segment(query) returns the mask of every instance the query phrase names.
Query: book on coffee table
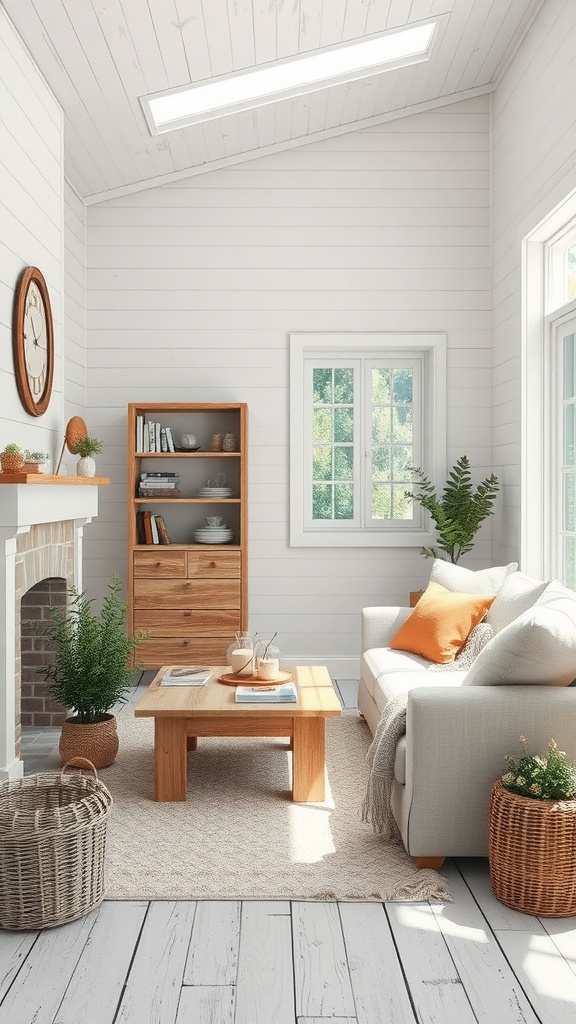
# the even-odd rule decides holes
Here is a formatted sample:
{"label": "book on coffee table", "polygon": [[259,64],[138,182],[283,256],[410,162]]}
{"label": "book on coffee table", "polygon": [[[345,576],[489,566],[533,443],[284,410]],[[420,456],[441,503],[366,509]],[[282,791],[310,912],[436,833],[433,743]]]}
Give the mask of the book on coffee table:
{"label": "book on coffee table", "polygon": [[193,686],[204,685],[211,675],[211,668],[204,666],[178,666],[172,668],[165,672],[160,681],[160,686]]}
{"label": "book on coffee table", "polygon": [[262,686],[249,687],[251,686],[237,686],[235,698],[236,702],[275,703],[290,703],[297,702],[297,691],[294,682],[288,682],[280,685]]}

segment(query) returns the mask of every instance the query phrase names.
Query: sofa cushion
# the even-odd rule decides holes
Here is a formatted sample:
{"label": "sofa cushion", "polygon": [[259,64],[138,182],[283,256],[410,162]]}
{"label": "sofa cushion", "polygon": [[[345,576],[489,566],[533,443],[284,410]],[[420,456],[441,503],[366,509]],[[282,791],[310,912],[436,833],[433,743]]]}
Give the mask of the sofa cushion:
{"label": "sofa cushion", "polygon": [[435,559],[431,571],[430,580],[436,582],[450,591],[473,594],[495,594],[503,583],[507,576],[518,569],[518,565],[515,561],[504,566],[498,566],[476,571],[439,559]]}
{"label": "sofa cushion", "polygon": [[452,592],[432,580],[411,614],[391,639],[390,647],[417,654],[433,662],[442,663],[452,661],[463,646],[470,632],[484,616],[495,597],[473,593]]}
{"label": "sofa cushion", "polygon": [[433,686],[450,687],[460,687],[466,678],[466,671],[445,673],[441,675],[428,672],[401,672],[385,672],[377,679],[373,696],[378,708],[382,711],[389,700],[416,688]]}
{"label": "sofa cushion", "polygon": [[550,584],[546,581],[540,581],[520,571],[516,571],[509,574],[497,591],[495,599],[486,616],[486,622],[493,627],[494,633],[498,633],[520,615],[534,605]]}
{"label": "sofa cushion", "polygon": [[429,662],[424,658],[402,651],[395,651],[388,648],[376,648],[366,651],[362,657],[361,675],[370,694],[374,697],[377,679],[386,672],[412,671],[410,672],[425,671],[429,666]]}
{"label": "sofa cushion", "polygon": [[561,686],[569,685],[576,677],[576,600],[558,598],[550,605],[536,605],[525,612],[499,632],[479,655],[466,676],[465,685],[540,684]]}

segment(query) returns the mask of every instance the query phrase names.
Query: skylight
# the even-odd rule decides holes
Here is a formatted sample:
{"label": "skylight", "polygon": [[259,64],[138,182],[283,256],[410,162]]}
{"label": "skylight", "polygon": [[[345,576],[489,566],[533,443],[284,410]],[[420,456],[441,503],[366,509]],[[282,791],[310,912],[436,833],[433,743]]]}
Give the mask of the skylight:
{"label": "skylight", "polygon": [[151,133],[158,134],[232,113],[248,110],[271,102],[312,92],[324,86],[353,81],[378,73],[429,59],[438,19],[429,22],[367,38],[363,40],[317,51],[312,54],[269,64],[256,69],[219,77],[199,84],[153,94],[140,98]]}

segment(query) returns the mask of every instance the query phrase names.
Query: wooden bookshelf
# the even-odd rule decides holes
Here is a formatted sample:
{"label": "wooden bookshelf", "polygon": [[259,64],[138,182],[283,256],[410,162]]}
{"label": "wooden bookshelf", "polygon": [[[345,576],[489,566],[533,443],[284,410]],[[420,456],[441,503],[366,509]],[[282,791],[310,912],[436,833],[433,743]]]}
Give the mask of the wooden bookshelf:
{"label": "wooden bookshelf", "polygon": [[[128,407],[128,618],[130,630],[147,630],[153,635],[136,651],[136,659],[150,669],[166,664],[202,663],[225,664],[227,650],[237,630],[246,630],[248,618],[247,597],[247,490],[248,409],[245,403],[184,404],[180,403],[131,403]],[[137,451],[137,417],[169,427],[175,440],[183,433],[194,434],[200,447],[197,451],[149,452]],[[178,473],[178,496],[139,496],[141,473],[160,472]],[[138,536],[137,513],[161,514],[171,543],[145,544]],[[228,544],[197,544],[194,530],[204,525],[207,516],[221,516],[234,535]],[[197,492],[222,474],[233,493],[229,498],[199,496]],[[234,452],[214,452],[209,449],[213,433],[233,433],[238,443]]]}

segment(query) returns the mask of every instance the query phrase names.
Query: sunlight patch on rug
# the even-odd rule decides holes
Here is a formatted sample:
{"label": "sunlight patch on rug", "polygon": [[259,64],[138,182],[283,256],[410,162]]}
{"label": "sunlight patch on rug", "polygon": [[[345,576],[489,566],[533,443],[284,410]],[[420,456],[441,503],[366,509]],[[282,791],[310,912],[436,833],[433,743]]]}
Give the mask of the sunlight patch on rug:
{"label": "sunlight patch on rug", "polygon": [[186,802],[158,803],[153,800],[153,723],[147,719],[135,719],[128,708],[118,716],[120,747],[116,763],[98,774],[111,792],[115,803],[109,820],[105,877],[105,899],[306,899],[401,900],[450,899],[447,883],[435,870],[419,870],[403,848],[387,843],[360,819],[367,772],[366,754],[371,737],[365,722],[356,715],[327,720],[327,789],[324,803],[296,804],[291,801],[291,756],[285,739],[199,739],[197,751],[188,754],[188,793]]}

